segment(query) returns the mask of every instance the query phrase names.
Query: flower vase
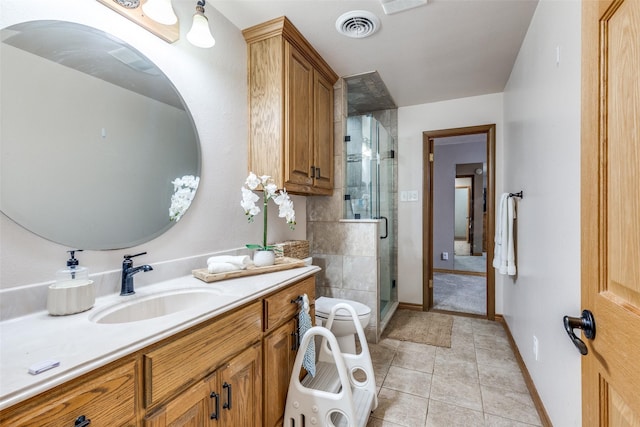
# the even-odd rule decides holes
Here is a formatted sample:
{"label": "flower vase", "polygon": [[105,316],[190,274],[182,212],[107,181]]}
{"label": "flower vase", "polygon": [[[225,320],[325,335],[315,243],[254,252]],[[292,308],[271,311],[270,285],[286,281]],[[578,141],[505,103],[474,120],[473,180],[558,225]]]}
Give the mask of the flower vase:
{"label": "flower vase", "polygon": [[275,255],[274,251],[270,250],[258,250],[254,252],[253,260],[255,267],[261,267],[270,266],[275,264]]}

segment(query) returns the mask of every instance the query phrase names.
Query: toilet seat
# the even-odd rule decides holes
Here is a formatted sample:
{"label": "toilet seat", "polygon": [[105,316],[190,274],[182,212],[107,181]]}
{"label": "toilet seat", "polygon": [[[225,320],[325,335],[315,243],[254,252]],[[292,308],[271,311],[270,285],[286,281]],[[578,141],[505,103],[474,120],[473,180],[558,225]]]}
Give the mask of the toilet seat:
{"label": "toilet seat", "polygon": [[[356,301],[326,297],[318,297],[315,302],[315,310],[316,316],[323,319],[327,319],[332,309],[336,304],[345,303],[353,307],[359,317],[369,316],[371,313],[371,308],[366,305]],[[335,320],[351,320],[351,315],[344,310],[336,313]]]}

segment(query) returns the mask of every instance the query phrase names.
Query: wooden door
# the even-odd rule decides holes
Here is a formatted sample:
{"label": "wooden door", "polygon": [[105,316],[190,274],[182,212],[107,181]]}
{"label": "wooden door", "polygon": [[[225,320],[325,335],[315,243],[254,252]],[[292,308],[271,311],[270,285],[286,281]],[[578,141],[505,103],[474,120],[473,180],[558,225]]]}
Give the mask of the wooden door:
{"label": "wooden door", "polygon": [[213,373],[207,378],[187,390],[174,399],[159,410],[154,412],[145,419],[144,427],[195,427],[216,426],[219,420],[220,410],[220,405],[219,396],[212,393],[219,393],[219,388],[217,380],[217,374]]}
{"label": "wooden door", "polygon": [[332,192],[333,188],[334,140],[333,136],[334,132],[333,119],[333,85],[318,72],[314,70],[314,157],[313,164],[315,168],[315,172],[314,187]]}
{"label": "wooden door", "polygon": [[640,1],[636,0],[583,1],[582,78],[582,202],[582,307],[593,311],[596,327],[595,339],[587,341],[588,353],[582,360],[583,426],[640,426],[640,370],[638,363],[640,352]]}
{"label": "wooden door", "polygon": [[264,339],[264,362],[263,367],[265,380],[263,381],[264,423],[264,427],[276,427],[282,425],[288,389],[296,353],[294,339],[294,334],[296,330],[296,321],[292,319],[275,330]]}
{"label": "wooden door", "polygon": [[221,412],[219,425],[223,427],[262,427],[262,394],[261,343],[259,342],[236,356],[219,369],[220,399]]}
{"label": "wooden door", "polygon": [[313,178],[311,171],[313,152],[313,139],[312,135],[313,125],[313,69],[310,63],[289,43],[285,42],[285,52],[286,64],[285,75],[286,87],[285,119],[286,123],[285,130],[285,182],[309,186],[313,185]]}

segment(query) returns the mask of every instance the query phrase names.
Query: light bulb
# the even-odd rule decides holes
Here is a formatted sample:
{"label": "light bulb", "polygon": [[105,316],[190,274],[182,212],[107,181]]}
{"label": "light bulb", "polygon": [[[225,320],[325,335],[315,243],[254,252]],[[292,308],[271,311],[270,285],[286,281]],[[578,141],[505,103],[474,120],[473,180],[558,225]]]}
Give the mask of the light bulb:
{"label": "light bulb", "polygon": [[142,9],[145,15],[156,22],[167,25],[172,25],[176,23],[178,19],[173,10],[171,0],[147,0],[145,4],[143,4]]}
{"label": "light bulb", "polygon": [[209,27],[208,20],[204,14],[199,11],[193,15],[193,23],[191,28],[187,35],[187,40],[197,47],[205,48],[209,48],[215,45],[215,40],[211,34]]}

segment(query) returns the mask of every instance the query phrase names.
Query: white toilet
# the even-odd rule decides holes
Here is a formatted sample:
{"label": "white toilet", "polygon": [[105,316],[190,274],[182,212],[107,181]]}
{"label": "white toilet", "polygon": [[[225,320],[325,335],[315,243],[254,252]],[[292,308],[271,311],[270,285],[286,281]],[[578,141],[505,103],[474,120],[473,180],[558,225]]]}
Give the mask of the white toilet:
{"label": "white toilet", "polygon": [[[315,313],[316,325],[321,326],[325,325],[332,310],[333,306],[339,303],[344,303],[348,304],[354,308],[357,314],[363,329],[365,329],[369,322],[371,317],[371,309],[367,306],[361,303],[355,301],[325,297],[318,297],[315,302]],[[344,310],[337,312],[331,329],[332,333],[336,336],[341,352],[356,354],[355,336],[356,330],[350,314]]]}

